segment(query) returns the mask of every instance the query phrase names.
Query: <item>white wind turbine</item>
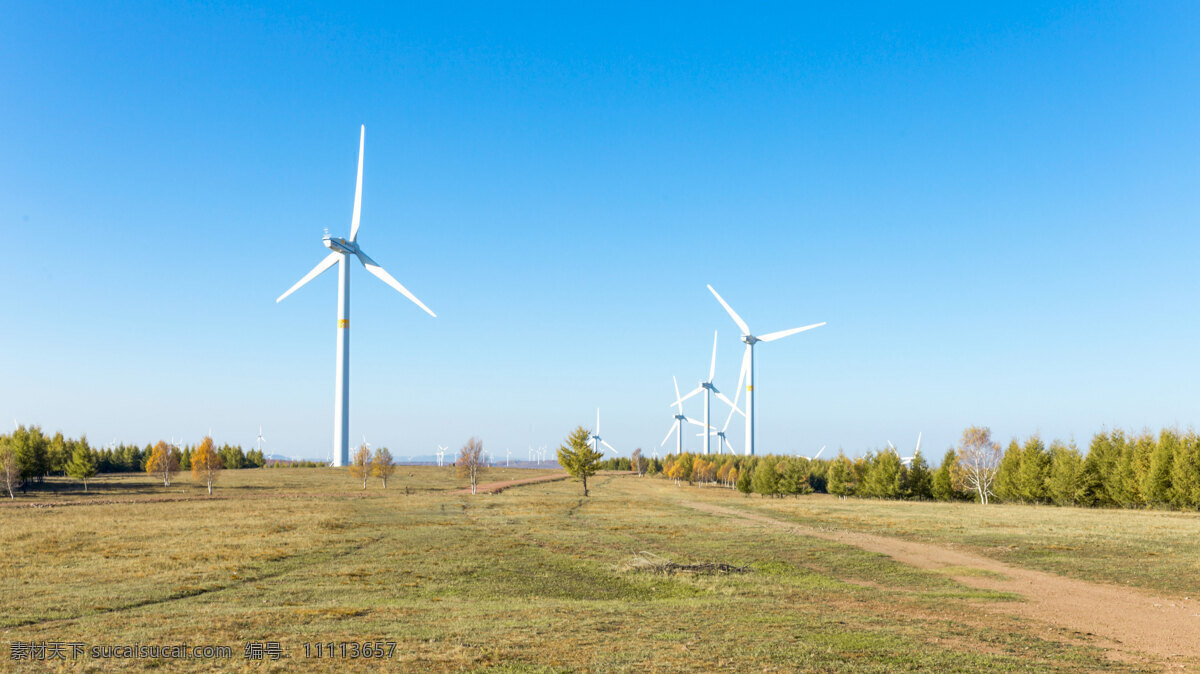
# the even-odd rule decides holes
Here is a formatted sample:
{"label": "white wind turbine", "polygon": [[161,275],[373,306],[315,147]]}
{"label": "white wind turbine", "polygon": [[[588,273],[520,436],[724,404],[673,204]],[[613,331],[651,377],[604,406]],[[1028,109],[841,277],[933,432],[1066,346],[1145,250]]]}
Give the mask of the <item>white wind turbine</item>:
{"label": "white wind turbine", "polygon": [[592,448],[594,452],[604,453],[600,450],[599,445],[601,444],[615,454],[619,453],[610,444],[603,440],[599,434],[600,424],[600,411],[598,407],[597,411],[596,430],[591,434]]}
{"label": "white wind turbine", "polygon": [[[724,424],[720,431],[713,429],[709,429],[708,434],[718,436],[718,453],[722,455],[727,448],[732,456],[733,450],[726,436],[726,431],[735,413],[746,415],[743,411],[736,406],[739,399],[742,386],[742,381],[745,374],[744,369],[739,376],[734,399],[731,403],[726,397],[721,396],[721,400],[730,405],[730,411]],[[697,435],[704,435],[703,431]]]}
{"label": "white wind turbine", "polygon": [[356,241],[360,223],[365,125],[360,130],[360,147],[353,212],[349,239],[331,237],[327,232],[323,239],[323,244],[332,251],[307,274],[277,299],[277,303],[337,263],[339,269],[338,296],[338,317],[336,339],[337,349],[335,381],[334,435],[333,440],[333,466],[347,466],[349,462],[349,316],[350,255],[356,256],[367,271],[402,294],[432,316],[437,316],[414,295],[374,261],[360,248]]}
{"label": "white wind turbine", "polygon": [[810,457],[805,457],[807,458],[811,461],[815,461],[823,452],[826,448],[827,447],[823,445],[820,449],[814,456]]}
{"label": "white wind turbine", "polygon": [[439,467],[443,466],[445,453],[448,448],[444,446],[438,445],[438,449],[436,453],[437,459],[437,464]]}
{"label": "white wind turbine", "polygon": [[[704,418],[703,425],[709,431],[700,433],[704,438],[704,455],[710,454],[711,437],[713,433],[710,418],[711,395],[714,394],[732,408],[736,410],[736,404],[731,401],[712,384],[715,376],[715,370],[717,350],[717,331],[714,331],[714,341],[709,373],[707,380],[701,382],[696,389],[683,396],[680,403],[699,393],[704,392]],[[737,388],[740,389],[740,382]]]}
{"label": "white wind turbine", "polygon": [[824,322],[796,328],[774,332],[761,336],[754,336],[745,322],[723,299],[712,286],[708,285],[710,291],[742,331],[742,340],[746,345],[745,353],[742,366],[746,373],[746,442],[745,455],[754,455],[754,408],[753,403],[754,369],[753,355],[754,345],[758,342],[771,342],[795,334],[826,325]]}
{"label": "white wind turbine", "polygon": [[682,400],[679,393],[677,380],[673,375],[673,381],[675,390],[676,398],[675,402],[670,405],[677,408],[677,412],[674,416],[674,421],[660,445],[664,446],[672,433],[676,433],[677,439],[676,454],[682,454],[683,450],[682,437],[682,423],[687,422],[708,429],[711,427],[689,418],[683,413]]}
{"label": "white wind turbine", "polygon": [[256,448],[260,453],[261,451],[262,444],[266,442],[266,440],[263,434],[262,427],[260,426],[259,433],[256,440]]}
{"label": "white wind turbine", "polygon": [[[910,467],[911,463],[919,452],[920,445],[922,434],[923,433],[919,432],[914,453],[914,455],[906,457],[900,457],[902,464],[906,467]],[[889,439],[888,444],[894,452],[895,451],[899,456],[899,452]]]}

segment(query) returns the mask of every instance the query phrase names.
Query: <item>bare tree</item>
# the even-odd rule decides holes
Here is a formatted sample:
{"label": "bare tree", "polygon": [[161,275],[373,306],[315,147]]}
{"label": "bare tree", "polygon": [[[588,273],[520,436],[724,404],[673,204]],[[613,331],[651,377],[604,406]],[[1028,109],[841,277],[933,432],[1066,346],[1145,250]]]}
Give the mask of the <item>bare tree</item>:
{"label": "bare tree", "polygon": [[460,450],[459,457],[455,464],[458,475],[469,479],[472,494],[476,494],[479,473],[485,468],[485,458],[482,441],[472,437]]}
{"label": "bare tree", "polygon": [[160,440],[153,448],[151,455],[146,464],[147,473],[163,478],[165,488],[170,485],[171,476],[179,470],[179,452],[165,442]]}
{"label": "bare tree", "polygon": [[971,426],[964,431],[957,453],[958,470],[951,473],[955,488],[964,491],[972,491],[976,493],[983,504],[988,504],[993,492],[993,486],[1003,453],[1000,445],[992,440],[989,428]]}
{"label": "bare tree", "polygon": [[212,487],[219,473],[223,468],[223,460],[216,450],[211,437],[205,437],[199,446],[194,449],[190,457],[191,469],[194,480],[204,481],[207,487],[208,494],[212,495]]}
{"label": "bare tree", "polygon": [[6,438],[0,438],[0,479],[10,496],[10,500],[14,498],[14,490],[21,486],[21,471],[17,461],[16,452]]}
{"label": "bare tree", "polygon": [[366,490],[368,479],[371,473],[371,455],[365,444],[360,446],[353,456],[349,468],[351,475],[362,480],[362,488]]}
{"label": "bare tree", "polygon": [[379,447],[375,452],[371,462],[371,471],[374,476],[381,478],[384,487],[386,490],[388,478],[395,472],[397,467],[394,462],[389,450],[384,447]]}

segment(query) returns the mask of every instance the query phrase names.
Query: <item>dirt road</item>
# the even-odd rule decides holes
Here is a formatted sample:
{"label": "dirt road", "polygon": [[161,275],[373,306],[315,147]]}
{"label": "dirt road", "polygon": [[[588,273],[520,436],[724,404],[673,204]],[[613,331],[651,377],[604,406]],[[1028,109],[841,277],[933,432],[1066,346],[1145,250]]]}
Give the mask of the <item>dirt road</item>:
{"label": "dirt road", "polygon": [[[1157,596],[1134,589],[1067,578],[1050,573],[1015,567],[986,557],[936,545],[856,532],[817,529],[779,520],[768,516],[705,503],[685,502],[687,506],[706,512],[740,519],[748,523],[781,529],[800,535],[834,541],[889,556],[903,563],[929,570],[947,569],[947,575],[968,586],[1017,594],[1025,598],[1025,602],[995,602],[985,605],[990,610],[1017,615],[1100,638],[1102,647],[1119,652],[1147,654],[1160,662],[1200,657],[1200,601],[1195,597],[1185,599]],[[956,575],[954,567],[964,567],[964,571],[979,569],[1000,575]]]}
{"label": "dirt road", "polygon": [[[477,484],[477,493],[498,493],[509,487],[548,482],[563,480],[570,476],[565,473],[554,473],[554,474],[516,480]],[[470,489],[468,488],[451,492],[457,494],[470,493]]]}

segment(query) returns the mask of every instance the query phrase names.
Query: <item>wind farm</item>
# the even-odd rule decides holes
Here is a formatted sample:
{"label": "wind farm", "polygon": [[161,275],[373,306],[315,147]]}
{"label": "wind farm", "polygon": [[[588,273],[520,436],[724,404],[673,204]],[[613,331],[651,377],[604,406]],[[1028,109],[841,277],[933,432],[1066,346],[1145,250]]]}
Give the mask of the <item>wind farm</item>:
{"label": "wind farm", "polygon": [[934,672],[1200,671],[1200,403],[1194,251],[1200,247],[1198,81],[1200,11],[1185,2],[1092,5],[699,7],[543,5],[11,5],[0,28],[6,62],[0,217],[12,251],[0,271],[9,311],[0,339],[0,412],[14,419],[0,437],[0,661],[13,671]]}

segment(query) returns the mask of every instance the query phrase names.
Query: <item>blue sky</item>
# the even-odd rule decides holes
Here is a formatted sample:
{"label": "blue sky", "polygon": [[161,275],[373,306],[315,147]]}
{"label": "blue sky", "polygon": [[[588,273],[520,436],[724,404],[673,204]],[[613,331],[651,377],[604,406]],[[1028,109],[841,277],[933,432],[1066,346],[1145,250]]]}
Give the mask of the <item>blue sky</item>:
{"label": "blue sky", "polygon": [[[657,446],[671,422],[672,374],[690,389],[706,372],[713,329],[721,331],[717,386],[732,392],[741,355],[735,327],[704,287],[711,282],[758,332],[828,321],[821,329],[757,347],[758,450],[810,452],[825,444],[854,454],[892,442],[909,447],[922,430],[928,452],[939,455],[971,424],[989,425],[1000,439],[1031,434],[1085,440],[1102,427],[1192,426],[1200,409],[1196,252],[1200,247],[1200,6],[1189,2],[1038,4],[830,7],[685,5],[655,9],[631,5],[259,6],[207,3],[0,3],[0,9],[0,220],[10,252],[0,270],[6,315],[0,335],[0,414],[104,443],[214,434],[219,441],[251,445],[261,423],[271,451],[325,459],[331,443],[337,278],[329,272],[277,306],[273,300],[322,258],[322,230],[348,235],[359,125],[367,126],[362,247],[439,314],[434,320],[357,267],[352,273],[352,432],[405,457],[480,436],[493,453],[555,443],[602,408],[604,438],[624,452]],[[742,449],[741,424],[734,421],[729,437]]]}

